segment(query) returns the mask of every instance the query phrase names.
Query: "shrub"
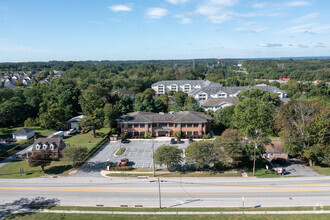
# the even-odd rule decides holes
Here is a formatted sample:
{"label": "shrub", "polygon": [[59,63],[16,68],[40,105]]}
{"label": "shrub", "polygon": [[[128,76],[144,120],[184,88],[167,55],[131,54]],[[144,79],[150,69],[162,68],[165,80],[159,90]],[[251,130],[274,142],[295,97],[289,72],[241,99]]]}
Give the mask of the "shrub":
{"label": "shrub", "polygon": [[24,127],[34,127],[39,125],[39,124],[37,120],[32,118],[27,118],[24,122]]}
{"label": "shrub", "polygon": [[130,171],[135,169],[131,166],[124,166],[122,167],[110,167],[110,170],[115,171]]}

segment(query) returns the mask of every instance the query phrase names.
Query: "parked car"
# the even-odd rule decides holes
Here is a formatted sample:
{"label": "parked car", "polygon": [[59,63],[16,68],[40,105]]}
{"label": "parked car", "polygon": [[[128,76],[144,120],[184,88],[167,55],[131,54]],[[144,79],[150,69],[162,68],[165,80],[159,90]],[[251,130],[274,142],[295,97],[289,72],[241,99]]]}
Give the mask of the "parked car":
{"label": "parked car", "polygon": [[173,137],[170,141],[170,144],[175,144],[176,142],[174,138]]}
{"label": "parked car", "polygon": [[126,139],[122,139],[121,142],[122,143],[130,143],[130,140]]}
{"label": "parked car", "polygon": [[77,131],[74,129],[69,129],[68,134],[71,135],[76,134]]}
{"label": "parked car", "polygon": [[121,159],[120,163],[117,165],[121,167],[122,166],[127,166],[129,162],[129,159],[125,158]]}
{"label": "parked car", "polygon": [[189,138],[188,141],[188,143],[191,143],[195,141],[191,138]]}

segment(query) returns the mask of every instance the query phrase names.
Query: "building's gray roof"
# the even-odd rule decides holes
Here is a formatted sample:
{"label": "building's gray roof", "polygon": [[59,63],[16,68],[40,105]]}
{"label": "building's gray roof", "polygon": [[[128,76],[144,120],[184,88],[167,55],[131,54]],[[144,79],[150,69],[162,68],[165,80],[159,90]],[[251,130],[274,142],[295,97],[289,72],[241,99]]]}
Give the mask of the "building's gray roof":
{"label": "building's gray roof", "polygon": [[118,122],[130,122],[149,123],[160,122],[181,123],[204,123],[208,121],[212,120],[212,117],[201,112],[182,111],[184,112],[175,112],[171,114],[169,113],[162,113],[140,112],[132,112],[122,116],[118,118]]}
{"label": "building's gray roof", "polygon": [[135,94],[133,92],[126,90],[122,89],[118,89],[120,90],[117,90],[111,93],[112,97],[114,95],[119,95],[117,96],[124,95],[128,95],[129,96]]}
{"label": "building's gray roof", "polygon": [[219,106],[223,104],[228,103],[234,105],[239,103],[239,101],[237,97],[229,97],[227,98],[213,98],[203,101],[200,102],[202,106],[207,107]]}
{"label": "building's gray roof", "polygon": [[[46,144],[48,149],[52,143],[54,146],[54,150],[50,150],[53,152],[57,152],[59,148],[60,149],[61,149],[65,147],[65,144],[62,138],[56,137],[52,137],[54,138],[39,138],[35,140],[33,145],[32,152],[37,152],[43,149],[43,144]],[[36,150],[36,145],[38,144],[42,145],[41,146],[40,150]]]}
{"label": "building's gray roof", "polygon": [[15,89],[16,87],[17,86],[10,81],[11,80],[6,80],[4,84],[4,88]]}
{"label": "building's gray roof", "polygon": [[277,88],[278,87],[262,84],[254,86],[243,86],[227,87],[220,85],[222,84],[215,83],[213,83],[200,89],[196,90],[190,93],[193,95],[200,94],[198,93],[203,92],[209,94],[216,94],[220,92],[223,92],[229,95],[237,94],[238,93],[244,91],[242,90],[250,89],[248,90],[255,89],[259,89],[277,93],[278,92],[285,93],[285,92]]}
{"label": "building's gray roof", "polygon": [[15,136],[21,135],[25,135],[33,131],[34,131],[34,129],[26,128],[22,128],[13,133],[13,135],[17,135]]}
{"label": "building's gray roof", "polygon": [[175,84],[179,86],[182,86],[186,84],[189,84],[193,86],[200,85],[202,87],[204,87],[212,83],[211,81],[207,80],[167,80],[165,81],[160,81],[153,84],[152,83],[152,87],[155,86],[161,85],[161,84],[165,86],[169,86],[173,84]]}

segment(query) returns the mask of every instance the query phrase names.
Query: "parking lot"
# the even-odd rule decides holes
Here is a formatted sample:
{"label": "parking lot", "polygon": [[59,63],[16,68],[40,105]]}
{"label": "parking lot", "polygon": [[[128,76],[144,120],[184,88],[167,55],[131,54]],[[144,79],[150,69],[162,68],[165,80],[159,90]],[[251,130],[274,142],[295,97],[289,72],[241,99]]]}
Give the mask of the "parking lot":
{"label": "parking lot", "polygon": [[[128,158],[130,162],[129,164],[136,168],[152,168],[152,140],[131,140],[131,142],[124,144],[119,141],[110,143],[105,147],[111,149],[111,154],[104,157],[105,162],[108,158],[111,162],[119,163],[122,158]],[[154,141],[154,150],[163,145],[170,145],[170,141],[166,139],[162,139]],[[117,157],[113,154],[121,147],[127,148],[123,155]],[[180,144],[176,144],[180,149],[184,149],[188,146],[188,142],[184,140],[184,142]],[[156,168],[165,168],[165,166],[161,167],[158,165],[156,165]]]}

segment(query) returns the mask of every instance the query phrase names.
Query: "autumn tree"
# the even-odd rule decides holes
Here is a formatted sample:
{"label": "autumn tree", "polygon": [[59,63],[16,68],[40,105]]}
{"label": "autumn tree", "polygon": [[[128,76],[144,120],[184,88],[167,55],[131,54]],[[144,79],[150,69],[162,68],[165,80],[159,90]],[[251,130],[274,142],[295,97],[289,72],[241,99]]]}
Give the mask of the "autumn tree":
{"label": "autumn tree", "polygon": [[28,158],[28,163],[30,167],[34,167],[41,166],[42,170],[43,172],[44,170],[45,172],[44,167],[50,165],[52,161],[51,156],[51,152],[48,148],[47,150],[42,150],[39,152],[35,153]]}

